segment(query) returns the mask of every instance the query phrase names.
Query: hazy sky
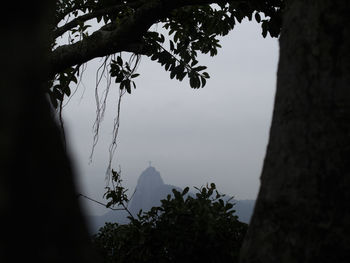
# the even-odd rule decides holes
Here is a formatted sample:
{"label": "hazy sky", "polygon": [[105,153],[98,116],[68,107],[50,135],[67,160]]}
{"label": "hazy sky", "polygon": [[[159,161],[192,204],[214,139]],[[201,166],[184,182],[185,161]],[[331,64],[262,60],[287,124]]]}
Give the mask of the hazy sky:
{"label": "hazy sky", "polygon": [[[273,105],[278,57],[278,39],[262,38],[260,27],[253,22],[245,22],[236,27],[230,34],[222,39],[220,52],[216,57],[200,56],[199,64],[208,66],[207,70],[211,77],[204,88],[196,90],[190,88],[187,78],[182,82],[170,79],[169,74],[159,65],[146,57],[142,58],[139,68],[140,77],[136,78],[137,89],[132,91],[131,95],[127,94],[122,98],[121,119],[117,148],[113,164],[115,169],[121,166],[124,184],[129,190],[131,194],[142,171],[148,167],[148,160],[160,173],[165,183],[182,187],[189,186],[200,186],[214,181],[220,192],[233,195],[238,199],[255,199],[258,192],[259,179],[267,143]],[[105,172],[108,162],[108,148],[111,141],[113,120],[116,114],[118,85],[112,84],[107,110],[100,133],[100,139],[96,148],[92,164],[88,164],[93,135],[92,129],[96,108],[94,95],[96,71],[103,61],[99,58],[89,63],[83,78],[83,83],[64,110],[65,126],[71,153],[79,178],[78,182],[81,192],[96,199],[102,200],[105,184]],[[89,213],[100,214],[107,210],[93,203],[85,202],[88,206]],[[100,92],[104,90],[106,83],[101,83]]]}

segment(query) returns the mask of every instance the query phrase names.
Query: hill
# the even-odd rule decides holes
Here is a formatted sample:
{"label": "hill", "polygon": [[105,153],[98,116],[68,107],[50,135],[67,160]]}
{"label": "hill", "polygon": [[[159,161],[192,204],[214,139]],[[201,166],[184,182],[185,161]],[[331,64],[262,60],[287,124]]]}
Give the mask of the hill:
{"label": "hill", "polygon": [[[154,167],[150,166],[142,172],[138,180],[134,196],[130,202],[129,211],[135,216],[140,210],[147,211],[154,206],[158,206],[161,204],[160,200],[165,199],[168,194],[172,194],[172,188],[181,191],[181,188],[164,183],[159,172]],[[101,216],[92,216],[88,217],[91,232],[94,233],[107,222],[117,222],[121,224],[129,223],[127,218],[128,214],[126,211],[112,211],[112,210]],[[255,200],[234,200],[235,205],[234,208],[240,221],[247,223],[249,223],[255,204]],[[193,193],[189,193],[190,195],[194,195]]]}

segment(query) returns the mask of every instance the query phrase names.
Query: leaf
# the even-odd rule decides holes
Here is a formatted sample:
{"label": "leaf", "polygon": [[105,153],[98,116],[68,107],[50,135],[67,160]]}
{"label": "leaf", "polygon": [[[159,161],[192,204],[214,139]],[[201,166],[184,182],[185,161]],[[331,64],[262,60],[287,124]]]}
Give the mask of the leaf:
{"label": "leaf", "polygon": [[186,72],[181,72],[177,74],[177,76],[178,80],[182,81],[186,75],[188,73]]}
{"label": "leaf", "polygon": [[175,196],[180,193],[174,188],[173,187],[172,191]]}
{"label": "leaf", "polygon": [[205,78],[209,79],[210,77],[208,73],[207,72],[203,72],[202,74]]}
{"label": "leaf", "polygon": [[72,75],[72,81],[77,84],[78,80],[77,80],[76,76]]}
{"label": "leaf", "polygon": [[178,31],[176,31],[174,35],[174,38],[173,38],[175,42],[178,42],[180,38],[180,32]]}
{"label": "leaf", "polygon": [[139,76],[141,74],[136,73],[134,74],[133,75],[132,73],[131,78],[135,78]]}
{"label": "leaf", "polygon": [[194,75],[194,76],[190,78],[190,86],[195,89],[200,88],[200,81],[198,76],[196,75]]}
{"label": "leaf", "polygon": [[227,203],[225,207],[226,210],[231,210],[229,209],[233,208],[233,204],[231,203]]}
{"label": "leaf", "polygon": [[193,60],[191,64],[191,67],[195,66],[198,62],[197,60]]}
{"label": "leaf", "polygon": [[182,195],[183,196],[188,193],[189,189],[189,187],[187,187],[183,190]]}
{"label": "leaf", "polygon": [[174,71],[173,69],[170,74],[170,78],[173,79],[175,77],[176,73],[175,69]]}
{"label": "leaf", "polygon": [[124,80],[120,82],[120,89],[123,90],[125,86],[125,81]]}
{"label": "leaf", "polygon": [[165,66],[165,70],[168,71],[171,65],[171,63],[166,63]]}
{"label": "leaf", "polygon": [[159,54],[154,54],[151,58],[151,60],[155,61],[156,60],[157,60],[159,56],[157,55]]}
{"label": "leaf", "polygon": [[66,86],[65,90],[64,88],[64,93],[68,96],[70,96],[71,92],[70,88],[68,87],[70,86]]}
{"label": "leaf", "polygon": [[158,38],[158,34],[159,35],[157,32],[151,31],[152,32],[147,32],[147,34],[149,37],[154,39]]}
{"label": "leaf", "polygon": [[206,79],[205,78],[201,76],[202,88],[206,85]]}
{"label": "leaf", "polygon": [[56,88],[57,89],[53,89],[53,94],[56,99],[62,101],[63,99],[63,95],[62,91]]}
{"label": "leaf", "polygon": [[181,64],[179,65],[178,66],[173,69],[175,70],[173,70],[175,74],[177,79],[179,79],[180,75],[184,72],[184,66]]}
{"label": "leaf", "polygon": [[193,69],[193,70],[198,72],[204,70],[208,68],[205,66],[199,66],[191,69]]}
{"label": "leaf", "polygon": [[195,82],[194,77],[190,77],[190,84],[191,88],[195,88]]}
{"label": "leaf", "polygon": [[128,79],[124,81],[126,82],[125,86],[128,93],[131,94],[131,89],[130,80]]}
{"label": "leaf", "polygon": [[62,88],[63,87],[59,84],[57,84],[53,86],[53,90],[58,89],[56,90],[61,90]]}
{"label": "leaf", "polygon": [[119,55],[117,58],[117,63],[120,67],[121,66],[123,65],[123,61],[121,57]]}
{"label": "leaf", "polygon": [[174,49],[174,44],[172,40],[169,41],[170,45],[170,50],[173,51]]}
{"label": "leaf", "polygon": [[262,36],[265,38],[267,35],[268,29],[268,25],[267,20],[263,20],[262,25]]}
{"label": "leaf", "polygon": [[162,34],[160,34],[160,41],[158,42],[164,43],[165,39],[164,35]]}
{"label": "leaf", "polygon": [[116,78],[115,81],[115,83],[121,83],[123,81],[124,77],[123,73],[121,71]]}
{"label": "leaf", "polygon": [[255,14],[255,18],[258,23],[262,22],[261,21],[261,17],[259,13],[257,11]]}

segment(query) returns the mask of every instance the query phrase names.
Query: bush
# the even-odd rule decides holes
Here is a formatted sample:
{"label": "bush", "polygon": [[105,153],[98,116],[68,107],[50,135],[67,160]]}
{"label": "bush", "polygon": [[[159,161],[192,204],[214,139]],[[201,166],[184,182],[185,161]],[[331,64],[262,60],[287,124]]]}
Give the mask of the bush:
{"label": "bush", "polygon": [[130,223],[126,225],[120,225],[116,223],[106,223],[93,238],[93,243],[104,262],[132,263],[153,262],[237,262],[240,248],[247,229],[247,224],[238,221],[238,217],[234,215],[233,204],[228,201],[224,203],[223,196],[216,191],[215,183],[208,186],[200,188],[194,198],[187,194],[189,187],[185,188],[182,193],[173,189],[173,197],[169,194],[166,199],[161,201],[161,207],[154,207],[148,212],[144,213],[140,212],[136,218],[129,217]]}

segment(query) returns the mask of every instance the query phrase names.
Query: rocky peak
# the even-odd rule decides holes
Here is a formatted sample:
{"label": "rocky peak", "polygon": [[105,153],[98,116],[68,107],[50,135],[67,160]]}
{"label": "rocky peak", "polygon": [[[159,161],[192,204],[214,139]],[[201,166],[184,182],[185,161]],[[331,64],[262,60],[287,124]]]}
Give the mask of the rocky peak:
{"label": "rocky peak", "polygon": [[136,187],[137,191],[146,192],[151,192],[158,188],[159,187],[160,187],[165,184],[164,183],[159,172],[152,166],[150,166],[144,170],[141,174],[138,180],[137,185]]}
{"label": "rocky peak", "polygon": [[158,172],[154,167],[150,166],[144,170],[141,174],[138,180],[135,193],[131,201],[130,212],[135,215],[139,212],[140,208],[144,211],[148,211],[151,207],[155,206],[160,205],[160,200],[165,198],[164,191],[164,187],[166,187],[163,181],[159,172]]}

